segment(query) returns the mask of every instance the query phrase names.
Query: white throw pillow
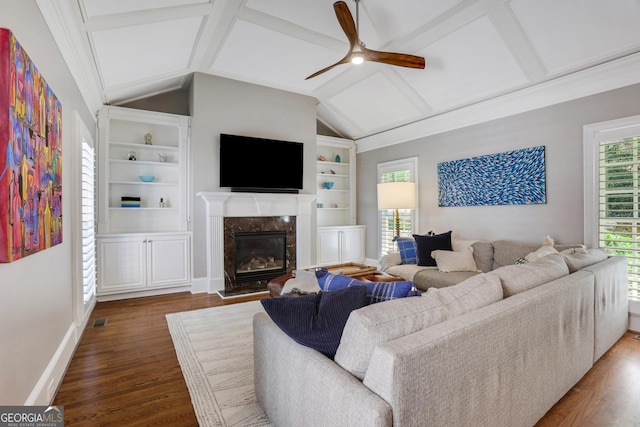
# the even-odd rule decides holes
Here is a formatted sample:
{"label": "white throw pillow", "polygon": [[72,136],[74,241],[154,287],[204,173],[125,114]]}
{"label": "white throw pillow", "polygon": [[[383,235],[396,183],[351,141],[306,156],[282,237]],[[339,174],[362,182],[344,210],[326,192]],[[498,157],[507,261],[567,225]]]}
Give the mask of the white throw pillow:
{"label": "white throw pillow", "polygon": [[461,252],[467,250],[471,250],[473,253],[473,247],[471,246],[479,240],[465,240],[454,238],[453,237],[451,241],[452,245],[452,250],[455,252]]}
{"label": "white throw pillow", "polygon": [[402,264],[401,253],[393,251],[395,252],[389,252],[385,255],[382,256],[379,262],[380,264],[380,270],[383,272],[387,270],[388,268]]}
{"label": "white throw pillow", "polygon": [[478,271],[477,265],[473,256],[472,248],[468,248],[467,250],[463,250],[458,252],[454,251],[438,250],[432,251],[431,255],[436,261],[437,266],[440,272]]}
{"label": "white throw pillow", "polygon": [[286,281],[280,295],[284,295],[295,292],[306,294],[317,293],[321,291],[316,275],[314,271],[296,270],[296,276]]}
{"label": "white throw pillow", "polygon": [[558,251],[552,246],[544,245],[534,252],[532,252],[525,256],[525,260],[528,262],[533,262],[538,260],[546,256],[554,253],[558,253]]}

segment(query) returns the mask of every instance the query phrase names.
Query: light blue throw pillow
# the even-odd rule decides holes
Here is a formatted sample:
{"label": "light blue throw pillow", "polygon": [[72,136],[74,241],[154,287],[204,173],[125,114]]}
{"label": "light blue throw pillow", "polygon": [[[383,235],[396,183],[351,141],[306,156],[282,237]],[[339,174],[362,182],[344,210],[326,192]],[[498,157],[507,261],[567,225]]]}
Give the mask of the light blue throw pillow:
{"label": "light blue throw pillow", "polygon": [[418,260],[417,253],[417,247],[415,239],[411,237],[404,237],[396,236],[392,241],[397,242],[401,259],[402,264],[417,264]]}

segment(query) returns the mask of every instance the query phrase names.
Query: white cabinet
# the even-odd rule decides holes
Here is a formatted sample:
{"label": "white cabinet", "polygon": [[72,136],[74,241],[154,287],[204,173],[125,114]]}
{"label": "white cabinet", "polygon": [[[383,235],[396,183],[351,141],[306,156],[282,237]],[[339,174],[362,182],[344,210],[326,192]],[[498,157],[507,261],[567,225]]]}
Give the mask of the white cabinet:
{"label": "white cabinet", "polygon": [[175,234],[131,234],[99,238],[97,250],[99,262],[98,267],[98,295],[104,295],[131,292],[182,285],[188,283],[190,278],[190,268],[189,253],[190,241],[189,236],[182,233]]}
{"label": "white cabinet", "polygon": [[[355,145],[353,141],[334,137],[318,136],[316,148],[317,158],[316,164],[317,180],[317,222],[319,226],[356,225],[355,170]],[[325,187],[327,182],[333,183],[331,188]]]}
{"label": "white cabinet", "polygon": [[365,232],[366,228],[363,224],[353,226],[331,227],[319,227],[317,235],[317,265],[328,265],[352,262],[363,263],[365,259]]}
{"label": "white cabinet", "polygon": [[[316,148],[317,156],[316,166],[317,170],[317,265],[327,265],[351,262],[363,263],[365,259],[365,226],[356,225],[356,181],[355,177],[356,157],[355,143],[351,140],[322,136],[318,136]],[[327,188],[326,182],[333,182],[331,188]]]}
{"label": "white cabinet", "polygon": [[[190,233],[188,165],[190,118],[185,116],[108,106],[100,110],[98,116],[98,170],[97,189],[98,233],[97,237],[98,273],[98,295],[125,293],[188,285],[190,281]],[[141,177],[154,177],[150,181]]]}

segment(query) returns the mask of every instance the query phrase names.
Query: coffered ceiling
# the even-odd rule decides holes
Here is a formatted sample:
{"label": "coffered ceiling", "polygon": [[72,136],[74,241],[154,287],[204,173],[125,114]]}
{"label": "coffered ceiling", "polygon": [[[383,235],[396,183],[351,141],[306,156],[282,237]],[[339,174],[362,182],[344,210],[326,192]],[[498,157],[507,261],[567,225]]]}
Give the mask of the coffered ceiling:
{"label": "coffered ceiling", "polygon": [[[374,145],[383,145],[406,138],[404,128],[416,134],[429,133],[428,127],[445,128],[463,116],[479,121],[501,99],[502,116],[525,106],[532,95],[542,104],[640,82],[640,0],[360,0],[360,37],[370,49],[408,53],[426,57],[426,69],[420,70],[366,62],[361,65],[344,64],[308,81],[304,77],[341,59],[347,53],[349,45],[335,15],[331,0],[36,0],[68,64],[90,105],[121,103],[188,86],[193,72],[202,72],[312,96],[318,100],[318,118],[341,135]],[[355,17],[355,0],[346,1]]]}

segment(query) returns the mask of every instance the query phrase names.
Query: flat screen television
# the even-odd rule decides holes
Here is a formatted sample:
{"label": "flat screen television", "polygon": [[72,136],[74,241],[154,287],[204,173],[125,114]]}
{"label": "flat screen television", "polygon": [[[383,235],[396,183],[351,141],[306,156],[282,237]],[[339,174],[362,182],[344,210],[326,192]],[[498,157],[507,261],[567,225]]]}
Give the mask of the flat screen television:
{"label": "flat screen television", "polygon": [[220,134],[220,165],[219,169],[220,187],[230,187],[232,191],[286,193],[298,193],[303,187],[303,143],[225,134]]}

